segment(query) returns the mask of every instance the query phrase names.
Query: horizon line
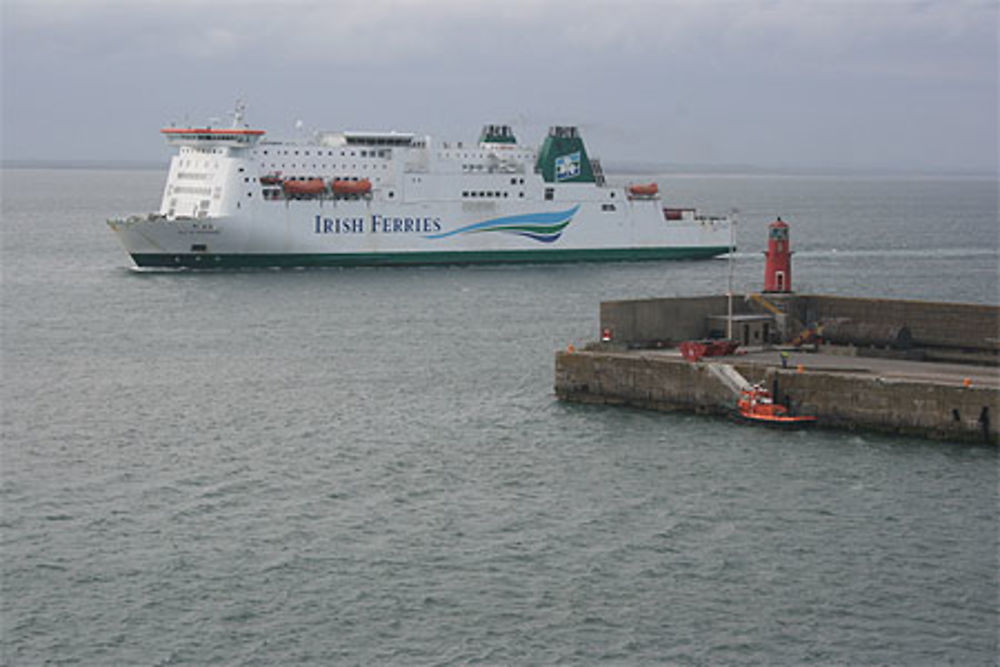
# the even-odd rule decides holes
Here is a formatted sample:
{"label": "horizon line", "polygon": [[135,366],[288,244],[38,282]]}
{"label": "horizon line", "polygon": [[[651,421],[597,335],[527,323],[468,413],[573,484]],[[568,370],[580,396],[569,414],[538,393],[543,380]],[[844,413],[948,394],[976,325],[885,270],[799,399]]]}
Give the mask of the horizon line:
{"label": "horizon line", "polygon": [[[604,160],[605,172],[622,175],[688,173],[698,174],[795,175],[894,175],[996,178],[1000,173],[1000,169],[989,169],[936,167],[912,168],[887,166],[809,165],[771,165],[736,163],[683,163],[622,160]],[[1,158],[0,169],[109,169],[168,170],[170,160],[104,158],[100,159],[77,158]]]}

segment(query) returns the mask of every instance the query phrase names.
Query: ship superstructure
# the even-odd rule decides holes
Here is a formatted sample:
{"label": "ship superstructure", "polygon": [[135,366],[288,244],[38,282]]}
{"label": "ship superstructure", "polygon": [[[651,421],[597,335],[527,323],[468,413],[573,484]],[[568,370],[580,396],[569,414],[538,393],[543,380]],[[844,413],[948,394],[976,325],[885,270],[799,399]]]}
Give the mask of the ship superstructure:
{"label": "ship superstructure", "polygon": [[510,125],[486,125],[476,142],[439,142],[428,136],[396,131],[317,132],[308,141],[268,141],[263,130],[247,127],[239,107],[230,128],[166,128],[160,131],[178,151],[172,159],[160,208],[156,213],[108,221],[138,267],[215,268],[254,266],[293,266],[628,260],[707,257],[729,252],[729,220],[697,216],[693,209],[664,207],[656,184],[610,187],[597,160],[590,157],[576,127],[551,127],[538,150],[518,144]]}

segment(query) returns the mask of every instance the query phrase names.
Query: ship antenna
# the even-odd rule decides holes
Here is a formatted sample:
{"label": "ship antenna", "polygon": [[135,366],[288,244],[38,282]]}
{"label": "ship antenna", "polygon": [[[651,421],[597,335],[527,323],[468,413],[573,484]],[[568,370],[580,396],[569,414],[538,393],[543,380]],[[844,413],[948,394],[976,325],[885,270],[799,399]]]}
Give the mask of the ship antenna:
{"label": "ship antenna", "polygon": [[727,320],[726,339],[732,339],[733,335],[732,327],[733,323],[733,262],[735,251],[735,227],[739,210],[733,207],[729,220],[729,225],[730,237],[728,257],[728,279],[727,302]]}
{"label": "ship antenna", "polygon": [[242,126],[244,122],[244,116],[246,108],[246,102],[241,98],[237,98],[235,105],[233,116],[233,129],[238,128]]}

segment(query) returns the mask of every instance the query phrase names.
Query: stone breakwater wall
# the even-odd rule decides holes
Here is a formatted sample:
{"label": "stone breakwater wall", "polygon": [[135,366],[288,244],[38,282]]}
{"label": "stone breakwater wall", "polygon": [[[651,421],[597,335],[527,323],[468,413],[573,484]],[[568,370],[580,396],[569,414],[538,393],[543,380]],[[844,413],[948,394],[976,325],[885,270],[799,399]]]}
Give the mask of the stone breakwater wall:
{"label": "stone breakwater wall", "polygon": [[[810,324],[826,319],[844,318],[878,327],[907,326],[912,333],[913,342],[915,346],[985,351],[995,354],[1000,348],[1000,308],[992,305],[949,303],[800,294],[765,294],[765,298],[802,324]],[[616,342],[641,345],[651,341],[676,342],[708,335],[707,317],[727,314],[727,297],[720,295],[695,297],[669,298],[603,302],[600,306],[601,329],[611,330]],[[759,303],[742,296],[733,296],[733,315],[764,314],[768,312]]]}
{"label": "stone breakwater wall", "polygon": [[905,324],[912,332],[914,345],[947,348],[963,348],[996,351],[1000,345],[1000,308],[990,305],[847,297],[827,295],[796,295],[791,298],[790,310],[803,322],[812,322],[825,318],[844,318],[883,325]]}
{"label": "stone breakwater wall", "polygon": [[[1000,416],[1000,394],[993,388],[926,382],[891,380],[877,375],[784,369],[758,365],[734,363],[733,367],[751,382],[760,382],[770,389],[777,379],[779,400],[789,396],[794,408],[802,413],[816,415],[822,427],[895,433],[942,440],[998,443]],[[735,402],[733,395],[708,369],[709,362],[690,363],[676,357],[638,352],[581,351],[557,353],[555,361],[555,392],[559,399],[576,402],[621,405],[664,411],[686,411],[705,414],[727,415],[732,413]]]}

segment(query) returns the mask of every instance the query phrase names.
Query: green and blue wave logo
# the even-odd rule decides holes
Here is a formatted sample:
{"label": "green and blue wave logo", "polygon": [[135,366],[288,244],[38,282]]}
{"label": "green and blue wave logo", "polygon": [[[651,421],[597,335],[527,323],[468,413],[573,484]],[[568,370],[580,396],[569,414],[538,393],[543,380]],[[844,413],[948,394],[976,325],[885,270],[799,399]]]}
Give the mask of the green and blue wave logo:
{"label": "green and blue wave logo", "polygon": [[578,205],[564,211],[531,213],[495,218],[475,223],[450,231],[424,236],[429,239],[439,239],[461,234],[472,233],[495,232],[514,234],[545,243],[552,243],[560,238],[564,230],[570,223],[580,206]]}

